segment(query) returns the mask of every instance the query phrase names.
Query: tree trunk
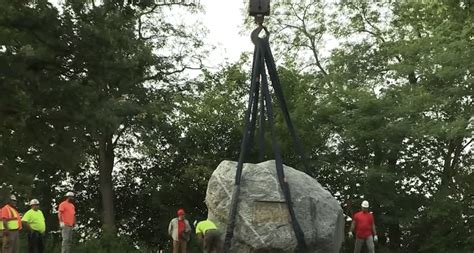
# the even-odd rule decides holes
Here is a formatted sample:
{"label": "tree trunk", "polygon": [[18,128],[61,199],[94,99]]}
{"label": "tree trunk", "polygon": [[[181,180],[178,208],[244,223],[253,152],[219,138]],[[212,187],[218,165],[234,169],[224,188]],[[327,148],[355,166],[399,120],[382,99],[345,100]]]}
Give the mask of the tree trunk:
{"label": "tree trunk", "polygon": [[40,192],[43,198],[40,201],[42,211],[45,217],[46,227],[51,230],[57,230],[58,226],[57,214],[52,210],[52,204],[53,196],[52,189],[48,180],[51,175],[48,173],[40,173],[38,176],[42,178],[44,181],[41,180],[35,183],[35,187],[39,191],[33,193],[38,196]]}
{"label": "tree trunk", "polygon": [[388,226],[388,232],[389,244],[389,248],[395,251],[395,252],[399,252],[401,243],[401,230],[399,225],[398,218],[397,221],[396,221]]}
{"label": "tree trunk", "polygon": [[[400,227],[400,223],[398,218],[401,214],[399,199],[396,197],[392,200],[395,202],[395,206],[391,216],[396,219],[388,224],[388,228],[389,248],[396,252],[400,252],[402,233]],[[391,173],[396,173],[397,169],[397,165],[399,150],[392,150],[388,156],[388,166]],[[389,184],[392,191],[396,191],[396,183],[394,180],[390,180]],[[398,142],[401,147],[402,141]]]}
{"label": "tree trunk", "polygon": [[447,149],[445,155],[444,154],[443,170],[441,174],[441,187],[448,187],[451,185],[453,177],[454,177],[456,173],[455,169],[456,167],[463,148],[463,138],[459,138],[461,139],[454,139],[449,141],[447,145]]}
{"label": "tree trunk", "polygon": [[99,172],[100,184],[99,186],[101,194],[102,206],[102,221],[103,229],[105,234],[115,234],[115,223],[114,200],[114,196],[112,176],[112,172],[114,164],[114,146],[112,140],[112,135],[105,135],[100,138],[99,144]]}

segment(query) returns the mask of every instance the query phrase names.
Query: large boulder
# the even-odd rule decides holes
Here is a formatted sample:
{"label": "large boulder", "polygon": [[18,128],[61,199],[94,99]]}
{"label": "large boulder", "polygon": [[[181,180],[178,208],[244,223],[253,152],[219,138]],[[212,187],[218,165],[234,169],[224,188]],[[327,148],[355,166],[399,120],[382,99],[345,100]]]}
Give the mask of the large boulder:
{"label": "large boulder", "polygon": [[[295,252],[296,240],[289,218],[288,212],[280,186],[277,179],[275,161],[267,161],[259,164],[244,164],[241,185],[241,191],[232,246],[232,252],[239,253],[254,253],[258,252],[285,253]],[[344,219],[342,210],[338,201],[312,177],[285,165],[284,169],[290,188],[296,217],[305,235],[306,243],[311,253],[326,253],[339,252],[344,236]],[[237,163],[230,161],[223,161],[213,173],[208,184],[206,196],[209,219],[215,222],[225,231],[234,183]]]}

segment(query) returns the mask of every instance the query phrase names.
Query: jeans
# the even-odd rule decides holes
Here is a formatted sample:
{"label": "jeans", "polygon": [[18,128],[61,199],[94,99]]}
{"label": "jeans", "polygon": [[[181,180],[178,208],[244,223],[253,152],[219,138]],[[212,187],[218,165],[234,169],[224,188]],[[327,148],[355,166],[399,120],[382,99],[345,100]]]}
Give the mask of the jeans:
{"label": "jeans", "polygon": [[187,241],[184,240],[176,241],[173,240],[173,253],[187,253]]}
{"label": "jeans", "polygon": [[67,225],[62,228],[62,244],[61,253],[71,253],[72,241],[72,227]]}
{"label": "jeans", "polygon": [[11,231],[10,229],[8,236],[3,236],[2,240],[3,244],[2,247],[2,252],[5,253],[19,253],[20,249],[19,231]]}
{"label": "jeans", "polygon": [[369,236],[369,237],[363,239],[359,238],[356,238],[354,250],[354,253],[360,253],[361,250],[364,243],[366,243],[369,253],[375,253],[375,249],[374,245],[373,236]]}
{"label": "jeans", "polygon": [[43,253],[45,244],[44,241],[44,234],[41,233],[36,231],[30,231],[28,234],[28,252],[31,253]]}
{"label": "jeans", "polygon": [[222,248],[223,244],[222,246],[221,233],[217,230],[208,230],[204,236],[204,241],[203,245],[204,251],[206,253],[221,253],[223,249]]}

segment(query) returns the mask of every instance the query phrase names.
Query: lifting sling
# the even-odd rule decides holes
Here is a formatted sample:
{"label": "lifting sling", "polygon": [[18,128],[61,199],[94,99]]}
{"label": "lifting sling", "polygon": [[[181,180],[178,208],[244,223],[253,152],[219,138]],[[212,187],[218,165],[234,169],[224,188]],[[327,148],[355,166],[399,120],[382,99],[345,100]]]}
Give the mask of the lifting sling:
{"label": "lifting sling", "polygon": [[[244,119],[245,123],[240,152],[235,178],[234,188],[232,193],[224,244],[224,252],[229,253],[231,247],[234,231],[239,200],[241,179],[244,160],[246,159],[247,153],[251,148],[255,133],[256,126],[258,121],[259,162],[264,159],[264,138],[265,134],[264,130],[267,122],[270,133],[275,160],[278,181],[284,196],[294,233],[297,240],[296,253],[304,253],[307,249],[303,231],[295,216],[289,185],[285,177],[280,147],[276,140],[276,135],[274,127],[273,107],[266,70],[267,69],[273,90],[292,138],[296,147],[297,152],[304,165],[306,171],[309,171],[309,166],[300,141],[293,126],[285,100],[274,60],[269,43],[269,32],[261,23],[258,28],[253,31],[251,37],[255,47],[254,51],[248,104]],[[262,39],[258,36],[263,29],[267,35]]]}

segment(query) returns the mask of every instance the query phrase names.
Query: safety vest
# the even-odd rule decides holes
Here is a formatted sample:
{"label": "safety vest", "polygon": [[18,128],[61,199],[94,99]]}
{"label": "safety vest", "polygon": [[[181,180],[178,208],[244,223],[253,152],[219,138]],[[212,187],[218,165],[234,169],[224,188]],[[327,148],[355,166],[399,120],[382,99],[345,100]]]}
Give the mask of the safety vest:
{"label": "safety vest", "polygon": [[[17,210],[13,208],[9,205],[6,205],[2,208],[7,208],[9,216],[8,215],[7,221],[8,229],[11,230],[20,230],[22,227],[21,218]],[[3,223],[1,228],[4,229],[3,225]]]}

